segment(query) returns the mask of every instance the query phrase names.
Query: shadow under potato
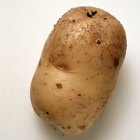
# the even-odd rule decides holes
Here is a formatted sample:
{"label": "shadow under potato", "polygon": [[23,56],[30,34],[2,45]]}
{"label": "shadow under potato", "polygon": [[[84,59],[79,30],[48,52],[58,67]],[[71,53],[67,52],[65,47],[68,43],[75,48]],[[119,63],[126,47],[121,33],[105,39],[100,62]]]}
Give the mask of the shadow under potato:
{"label": "shadow under potato", "polygon": [[38,125],[40,128],[41,134],[46,136],[46,140],[48,137],[49,135],[50,140],[104,140],[105,138],[108,139],[110,135],[110,134],[115,133],[117,127],[118,129],[119,127],[119,126],[122,122],[123,115],[125,114],[125,109],[127,105],[127,104],[124,103],[125,100],[129,98],[127,94],[127,87],[130,87],[131,85],[130,80],[131,82],[130,75],[130,71],[131,71],[129,67],[125,62],[119,74],[117,81],[116,87],[111,98],[110,98],[109,102],[105,108],[103,113],[102,114],[99,118],[93,125],[91,125],[93,126],[83,133],[79,135],[76,135],[72,136],[64,134],[61,132],[56,128],[53,125],[44,123],[45,122],[38,118],[37,121]]}

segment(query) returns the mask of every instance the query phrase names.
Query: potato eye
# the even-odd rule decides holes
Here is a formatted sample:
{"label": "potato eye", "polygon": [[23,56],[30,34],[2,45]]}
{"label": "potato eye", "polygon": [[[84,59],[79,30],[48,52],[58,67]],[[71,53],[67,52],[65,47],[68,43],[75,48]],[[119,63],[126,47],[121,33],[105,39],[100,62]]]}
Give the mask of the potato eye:
{"label": "potato eye", "polygon": [[91,18],[98,13],[96,12],[98,11],[88,11],[87,14],[87,16]]}

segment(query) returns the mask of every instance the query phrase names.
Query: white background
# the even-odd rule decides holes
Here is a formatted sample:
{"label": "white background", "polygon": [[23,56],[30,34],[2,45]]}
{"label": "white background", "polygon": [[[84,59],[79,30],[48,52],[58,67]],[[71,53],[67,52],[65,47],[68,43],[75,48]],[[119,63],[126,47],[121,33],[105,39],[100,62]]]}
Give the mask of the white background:
{"label": "white background", "polygon": [[[140,1],[138,0],[49,0],[0,0],[0,140],[140,140]],[[99,7],[108,11],[120,20],[126,30],[128,45],[126,57],[123,67],[122,67],[114,93],[107,107],[102,115],[90,129],[81,135],[77,136],[71,136],[63,135],[58,130],[54,130],[52,126],[45,123],[36,116],[32,109],[30,101],[30,92],[29,94],[31,80],[38,62],[44,43],[57,20],[68,10],[73,7],[83,5],[87,5]]]}

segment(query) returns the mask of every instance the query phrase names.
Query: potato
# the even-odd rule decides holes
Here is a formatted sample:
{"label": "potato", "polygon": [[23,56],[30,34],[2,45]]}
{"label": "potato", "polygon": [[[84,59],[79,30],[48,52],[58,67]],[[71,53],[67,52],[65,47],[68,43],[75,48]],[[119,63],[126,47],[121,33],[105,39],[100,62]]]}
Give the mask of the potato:
{"label": "potato", "polygon": [[126,37],[124,29],[120,22],[114,17],[107,12],[97,8],[93,7],[79,7],[71,9],[60,18],[48,38],[44,46],[40,60],[31,83],[31,99],[32,105],[36,113],[43,119],[53,124],[64,132],[68,134],[79,134],[83,132],[92,125],[102,112],[106,104],[114,89],[116,82],[117,76],[124,59],[126,51]]}

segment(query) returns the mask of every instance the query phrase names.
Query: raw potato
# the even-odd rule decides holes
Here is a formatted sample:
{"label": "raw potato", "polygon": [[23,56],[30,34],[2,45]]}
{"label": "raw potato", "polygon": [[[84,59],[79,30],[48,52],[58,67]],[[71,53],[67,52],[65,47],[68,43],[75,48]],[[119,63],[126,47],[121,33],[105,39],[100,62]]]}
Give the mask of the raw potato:
{"label": "raw potato", "polygon": [[108,100],[111,95],[116,83],[116,79],[119,71],[124,59],[126,50],[126,39],[125,32],[122,26],[118,20],[114,17],[108,13],[100,9],[93,7],[78,7],[70,10],[62,16],[57,23],[48,38],[46,42],[40,59],[39,64],[34,75],[31,85],[31,99],[32,105],[36,113],[43,119],[53,124],[64,132],[68,134],[80,134],[92,125],[99,116],[103,110]]}

